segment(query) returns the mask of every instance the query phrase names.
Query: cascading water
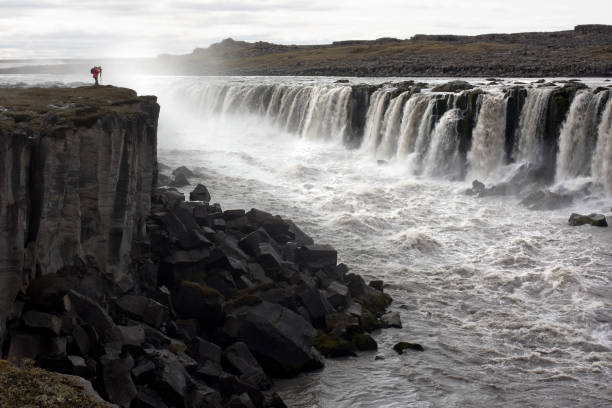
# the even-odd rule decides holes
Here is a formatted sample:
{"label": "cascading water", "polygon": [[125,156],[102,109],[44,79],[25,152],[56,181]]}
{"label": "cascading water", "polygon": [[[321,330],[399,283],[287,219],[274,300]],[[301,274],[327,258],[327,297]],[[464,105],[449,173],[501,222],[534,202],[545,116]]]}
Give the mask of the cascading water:
{"label": "cascading water", "polygon": [[526,162],[536,164],[540,164],[542,160],[542,141],[549,98],[552,93],[552,89],[528,89],[524,107],[521,112],[518,131],[518,143],[515,156],[517,162]]}
{"label": "cascading water", "polygon": [[580,91],[573,100],[567,117],[562,127],[559,140],[559,152],[557,157],[556,178],[557,182],[576,177],[589,175],[591,168],[591,159],[596,142],[598,122],[601,102],[608,96],[606,92],[593,93],[588,91]]}
{"label": "cascading water", "polygon": [[451,109],[446,111],[437,124],[434,130],[430,147],[423,162],[423,173],[428,176],[437,177],[445,176],[451,179],[455,178],[461,173],[462,164],[458,149],[458,139],[457,128],[458,122],[461,118],[461,111],[458,109]]}
{"label": "cascading water", "polygon": [[375,152],[381,137],[381,132],[383,125],[383,119],[385,115],[386,109],[391,96],[391,90],[385,88],[376,90],[372,95],[370,104],[367,112],[365,129],[361,149],[367,152]]}
{"label": "cascading water", "polygon": [[607,193],[612,195],[612,97],[608,97],[608,101],[604,110],[597,132],[597,143],[592,164],[592,174],[595,180],[604,186]]}
{"label": "cascading water", "polygon": [[505,151],[506,116],[507,100],[504,95],[487,94],[479,96],[482,100],[479,113],[472,137],[472,146],[467,156],[468,168],[468,180],[478,179],[481,180],[488,180],[495,177],[495,173],[504,165]]}
{"label": "cascading water", "polygon": [[397,153],[398,159],[401,159],[407,155],[412,153],[415,151],[421,122],[425,116],[425,112],[429,105],[430,95],[422,94],[416,94],[409,99],[404,108],[400,131]]}
{"label": "cascading water", "polygon": [[412,94],[409,92],[404,92],[392,99],[384,116],[382,131],[382,138],[377,150],[378,156],[385,158],[390,158],[395,156],[397,152],[398,141],[403,113],[403,108],[406,101]]}

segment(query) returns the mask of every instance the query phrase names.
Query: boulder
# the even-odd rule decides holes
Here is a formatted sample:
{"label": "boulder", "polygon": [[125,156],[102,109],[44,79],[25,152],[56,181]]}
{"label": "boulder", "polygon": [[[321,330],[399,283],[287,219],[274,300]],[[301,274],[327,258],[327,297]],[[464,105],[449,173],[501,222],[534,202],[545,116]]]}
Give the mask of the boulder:
{"label": "boulder", "polygon": [[157,179],[157,186],[169,186],[172,184],[173,180],[172,178],[164,174],[159,173]]}
{"label": "boulder", "polygon": [[14,332],[11,334],[7,359],[12,363],[17,365],[21,364],[22,359],[27,358],[32,359],[36,359],[41,352],[41,337],[37,334],[21,332]]}
{"label": "boulder", "polygon": [[246,343],[248,347],[265,369],[270,373],[281,376],[294,376],[304,369],[321,367],[322,363],[313,348],[316,331],[304,318],[281,305],[265,301],[257,305],[238,309],[233,314],[235,329],[240,340]]}
{"label": "boulder", "polygon": [[354,351],[353,344],[345,339],[337,335],[329,334],[319,330],[316,337],[314,345],[319,352],[326,357],[338,357],[353,356],[355,355]]}
{"label": "boulder", "polygon": [[193,201],[202,201],[206,203],[210,203],[211,197],[207,187],[201,184],[197,184],[193,191],[190,194],[190,200]]}
{"label": "boulder", "polygon": [[202,364],[208,361],[210,361],[219,367],[221,365],[221,361],[223,350],[217,345],[199,337],[195,337],[190,344],[189,349],[192,355]]}
{"label": "boulder", "polygon": [[368,285],[373,288],[377,290],[382,292],[383,290],[384,282],[381,280],[371,280]]}
{"label": "boulder", "polygon": [[329,245],[320,245],[315,244],[311,245],[306,245],[297,249],[296,254],[296,262],[301,266],[306,267],[312,270],[321,269],[327,269],[332,270],[336,267],[337,261],[337,251]]}
{"label": "boulder", "polygon": [[198,319],[203,326],[208,327],[213,327],[221,323],[224,317],[223,302],[226,300],[220,292],[204,285],[193,282],[183,281],[180,285],[175,301],[175,308],[179,314]]}
{"label": "boulder", "polygon": [[601,227],[606,227],[608,226],[605,215],[601,214],[597,214],[593,213],[588,215],[583,215],[575,213],[572,213],[568,221],[569,225],[574,226],[578,226],[586,224]]}
{"label": "boulder", "polygon": [[299,292],[298,297],[303,305],[306,309],[315,327],[324,327],[325,323],[325,315],[336,312],[333,307],[322,294],[319,289],[311,288],[305,288]]}
{"label": "boulder", "polygon": [[143,321],[158,329],[162,324],[168,320],[170,314],[168,307],[165,306],[152,299],[143,296],[133,295],[127,295],[120,298],[116,303],[119,308],[130,317]]}
{"label": "boulder", "polygon": [[393,346],[393,350],[397,352],[398,354],[402,354],[406,350],[420,351],[424,351],[424,349],[422,345],[416,343],[402,342],[398,342]]}
{"label": "boulder", "polygon": [[125,326],[117,325],[120,331],[122,336],[123,345],[126,346],[140,347],[145,341],[145,332],[142,326],[137,325],[135,326]]}
{"label": "boulder", "polygon": [[59,317],[49,314],[33,310],[31,310],[24,313],[22,317],[24,324],[28,327],[36,329],[42,329],[54,334],[55,336],[59,336],[61,332],[62,325],[62,321]]}
{"label": "boulder", "polygon": [[395,312],[392,312],[382,315],[381,318],[382,321],[387,327],[402,328],[401,318],[400,317],[399,313]]}
{"label": "boulder", "polygon": [[195,177],[195,173],[187,167],[185,166],[180,166],[172,171],[172,175],[176,176],[178,175],[182,175],[188,178]]}
{"label": "boulder", "polygon": [[120,331],[113,321],[100,305],[91,299],[73,290],[69,292],[71,302],[75,311],[83,321],[93,328],[99,337],[101,342],[105,345],[113,347],[120,351],[122,344],[122,336]]}
{"label": "boulder", "polygon": [[332,281],[330,285],[327,288],[327,299],[332,306],[337,309],[343,309],[348,303],[350,299],[348,287],[336,281]]}
{"label": "boulder", "polygon": [[159,204],[168,209],[171,209],[179,205],[180,203],[185,201],[185,197],[184,194],[173,188],[157,188],[154,192],[151,198],[152,203]]}
{"label": "boulder", "polygon": [[352,341],[357,350],[362,351],[366,351],[377,350],[378,347],[376,342],[370,335],[363,333],[358,333],[353,336]]}
{"label": "boulder", "polygon": [[177,174],[174,179],[169,185],[172,187],[184,187],[189,185],[190,184],[188,179],[185,175],[181,173],[182,174]]}
{"label": "boulder", "polygon": [[574,200],[571,194],[563,194],[552,192],[548,190],[538,190],[530,193],[520,202],[520,204],[531,210],[552,210],[564,208],[570,206]]}
{"label": "boulder", "polygon": [[184,406],[188,392],[195,383],[181,363],[177,355],[167,350],[145,349],[145,353],[148,358],[153,361],[156,367],[154,383],[156,391],[160,391],[165,403],[172,405]]}
{"label": "boulder", "polygon": [[223,353],[224,360],[229,368],[234,372],[240,375],[242,380],[255,386],[262,390],[270,389],[271,385],[270,381],[257,361],[251,353],[247,345],[242,342],[236,342],[226,349]]}
{"label": "boulder", "polygon": [[115,354],[106,354],[99,359],[102,370],[102,378],[104,386],[104,390],[110,401],[122,407],[129,407],[132,401],[137,396],[137,390],[133,382],[130,374],[130,370],[125,361]]}

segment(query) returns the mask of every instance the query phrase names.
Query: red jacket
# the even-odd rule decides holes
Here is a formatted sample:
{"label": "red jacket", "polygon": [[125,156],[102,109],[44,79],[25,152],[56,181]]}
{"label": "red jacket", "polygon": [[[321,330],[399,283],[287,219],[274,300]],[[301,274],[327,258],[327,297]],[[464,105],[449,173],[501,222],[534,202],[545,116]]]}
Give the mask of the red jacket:
{"label": "red jacket", "polygon": [[99,70],[98,67],[94,67],[93,70],[93,78],[97,78],[99,74]]}

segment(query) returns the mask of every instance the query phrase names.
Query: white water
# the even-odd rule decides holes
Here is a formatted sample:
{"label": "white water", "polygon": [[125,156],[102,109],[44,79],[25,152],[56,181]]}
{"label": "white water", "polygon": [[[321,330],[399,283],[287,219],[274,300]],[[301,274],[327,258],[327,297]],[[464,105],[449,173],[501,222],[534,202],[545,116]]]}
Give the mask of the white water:
{"label": "white water", "polygon": [[559,146],[559,151],[557,159],[556,178],[557,182],[572,178],[589,175],[591,168],[591,159],[596,142],[598,119],[599,121],[599,110],[602,99],[606,95],[603,91],[595,95],[587,91],[582,91],[576,95],[571,105],[569,113],[560,133]]}
{"label": "white water", "polygon": [[370,103],[366,117],[366,124],[363,137],[362,149],[369,152],[371,151],[375,151],[378,145],[381,135],[386,108],[390,97],[390,92],[386,89],[379,89],[372,94]]}
{"label": "white water", "polygon": [[498,179],[499,175],[495,174],[504,166],[505,150],[506,114],[506,109],[507,101],[503,94],[482,95],[482,101],[478,118],[472,137],[472,146],[467,156],[468,166],[468,173],[467,180],[477,179],[485,182]]}
{"label": "white water", "polygon": [[423,172],[426,176],[435,177],[444,177],[452,180],[459,176],[461,169],[461,165],[458,148],[457,123],[461,117],[461,113],[459,109],[453,109],[446,111],[435,127],[430,147],[424,160],[423,167]]}
{"label": "white water", "polygon": [[518,140],[516,156],[516,161],[540,164],[542,160],[542,141],[548,100],[552,92],[549,87],[544,89],[528,89],[524,107],[521,112],[519,124]]}
{"label": "white water", "polygon": [[[307,119],[308,103],[295,102],[299,79],[288,79],[272,91],[289,105],[261,107],[263,116],[250,110],[214,114],[207,101],[220,102],[216,91],[201,104],[191,104],[191,96],[201,100],[191,88],[208,89],[203,78],[181,78],[138,85],[140,92],[160,95],[159,160],[171,166],[187,165],[205,174],[201,180],[225,209],[257,207],[292,219],[319,242],[336,246],[341,260],[368,279],[383,279],[394,301],[391,309],[400,313],[405,328],[385,330],[374,334],[380,350],[351,358],[327,361],[326,369],[289,380],[276,380],[276,389],[290,407],[392,407],[612,407],[612,249],[611,229],[567,226],[569,212],[610,211],[610,198],[601,193],[564,210],[532,212],[518,205],[516,197],[476,197],[463,195],[464,183],[416,176],[401,155],[386,166],[378,166],[369,151],[349,150],[328,135],[309,139],[287,129],[287,117]],[[400,129],[408,122],[416,124],[409,132],[402,131],[397,152],[418,152],[418,140],[431,172],[440,168],[433,159],[449,149],[446,136],[456,130],[457,111],[450,111],[437,121],[433,120],[431,95],[425,94],[405,106]],[[606,154],[592,161],[605,181],[611,156],[612,104],[608,102],[597,132]],[[391,348],[398,341],[419,342],[426,352],[397,355]],[[479,128],[475,145],[494,136]],[[240,99],[233,97],[235,106],[241,106]],[[180,89],[174,97],[167,91]],[[184,108],[191,105],[197,113]],[[379,354],[384,360],[373,360]]]}

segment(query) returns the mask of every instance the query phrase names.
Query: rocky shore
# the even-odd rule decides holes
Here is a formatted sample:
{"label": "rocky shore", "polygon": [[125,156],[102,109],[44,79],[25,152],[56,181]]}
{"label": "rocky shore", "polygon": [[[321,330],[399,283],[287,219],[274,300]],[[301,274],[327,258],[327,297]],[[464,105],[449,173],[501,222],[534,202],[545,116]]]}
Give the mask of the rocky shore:
{"label": "rocky shore", "polygon": [[[317,244],[293,222],[260,210],[222,209],[219,204],[211,204],[211,195],[204,185],[193,185],[189,198],[171,186],[187,186],[199,177],[186,167],[171,170],[158,165],[156,157],[156,131],[159,108],[154,97],[139,97],[131,90],[109,87],[100,88],[0,90],[0,310],[2,357],[17,365],[34,363],[42,368],[88,380],[103,399],[119,407],[283,407],[282,399],[273,392],[273,379],[323,367],[325,356],[352,355],[361,350],[377,349],[376,342],[368,333],[379,328],[401,325],[397,315],[384,313],[391,300],[383,291],[383,281],[366,282],[337,260],[337,252],[330,246]],[[2,362],[0,377],[23,375]],[[11,400],[0,392],[0,406],[11,406]]]}

